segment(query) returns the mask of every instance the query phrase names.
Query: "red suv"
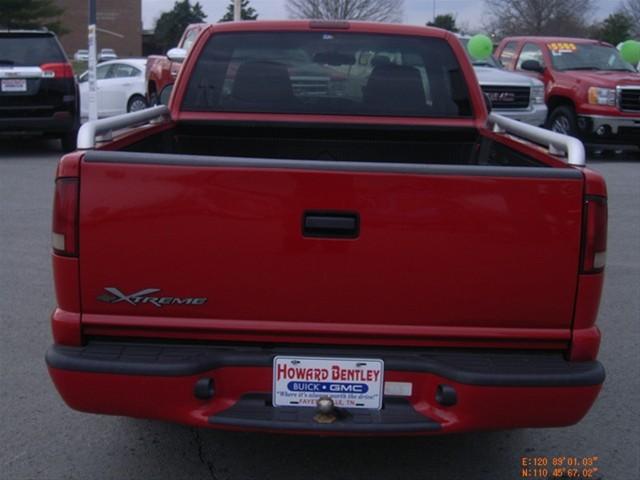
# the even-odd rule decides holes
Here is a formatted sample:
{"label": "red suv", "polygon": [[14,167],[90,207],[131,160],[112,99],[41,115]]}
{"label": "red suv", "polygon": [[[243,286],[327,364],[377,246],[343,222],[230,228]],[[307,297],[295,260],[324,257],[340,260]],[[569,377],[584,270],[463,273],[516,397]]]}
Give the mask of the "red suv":
{"label": "red suv", "polygon": [[546,126],[555,131],[578,137],[591,143],[606,144],[628,144],[640,146],[640,75],[633,66],[624,61],[612,44],[586,39],[550,37],[506,37],[498,46],[497,54],[505,68],[529,75],[545,82],[545,97],[549,111]]}

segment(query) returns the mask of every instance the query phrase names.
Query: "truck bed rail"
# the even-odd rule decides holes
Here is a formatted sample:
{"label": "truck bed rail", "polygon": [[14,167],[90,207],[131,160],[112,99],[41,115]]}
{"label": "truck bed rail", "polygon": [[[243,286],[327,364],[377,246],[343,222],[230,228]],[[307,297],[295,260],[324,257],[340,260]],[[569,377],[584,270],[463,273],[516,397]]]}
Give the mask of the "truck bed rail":
{"label": "truck bed rail", "polygon": [[[498,114],[492,113],[489,117],[489,124],[493,126],[494,133],[508,133],[548,148],[551,154],[567,156],[567,164],[578,166],[586,166],[585,148],[581,141],[575,138],[513,120]],[[150,122],[155,119],[169,116],[169,110],[164,104],[136,112],[116,116],[85,123],[79,130],[77,141],[77,149],[94,149],[97,137],[110,134],[112,131]]]}
{"label": "truck bed rail", "polygon": [[517,121],[495,113],[490,113],[488,123],[493,125],[493,131],[497,133],[508,133],[548,148],[550,153],[554,155],[567,156],[567,164],[578,166],[586,166],[586,160],[585,148],[582,142],[576,138],[565,135]]}
{"label": "truck bed rail", "polygon": [[144,124],[156,119],[169,116],[169,109],[164,104],[135,112],[115,116],[103,119],[87,122],[79,129],[77,140],[77,149],[91,149],[95,148],[96,140],[98,136],[108,136],[115,130],[122,129],[136,125]]}

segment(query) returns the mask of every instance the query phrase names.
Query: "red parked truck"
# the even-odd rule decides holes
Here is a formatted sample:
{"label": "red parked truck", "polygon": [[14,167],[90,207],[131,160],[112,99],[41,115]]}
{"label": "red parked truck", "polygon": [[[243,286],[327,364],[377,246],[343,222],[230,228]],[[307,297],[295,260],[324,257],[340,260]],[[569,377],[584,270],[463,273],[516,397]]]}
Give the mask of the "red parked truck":
{"label": "red parked truck", "polygon": [[[210,25],[199,37],[179,75],[169,108],[164,106],[86,124],[79,134],[79,150],[62,158],[57,173],[53,219],[53,265],[58,306],[52,316],[54,344],[45,356],[53,382],[68,405],[80,411],[168,420],[203,427],[330,434],[428,434],[490,429],[571,425],[579,421],[593,404],[604,380],[604,369],[596,359],[601,334],[595,324],[602,286],[606,241],[607,202],[604,178],[584,165],[584,148],[577,139],[489,114],[471,64],[456,37],[440,29],[365,23],[291,21]],[[289,71],[305,62],[338,72],[321,91],[293,88]]]}
{"label": "red parked truck", "polygon": [[193,45],[199,33],[205,28],[207,24],[200,23],[189,25],[185,30],[176,48],[172,49],[167,52],[167,56],[155,55],[148,56],[146,71],[147,99],[150,105],[163,104],[167,105],[172,89],[172,88],[185,57]]}
{"label": "red parked truck", "polygon": [[528,74],[544,82],[546,99],[549,110],[546,126],[554,131],[578,137],[590,143],[640,146],[640,75],[633,66],[624,61],[615,47],[607,43],[588,39],[552,37],[506,37],[500,44],[496,52],[505,67],[510,70]]}

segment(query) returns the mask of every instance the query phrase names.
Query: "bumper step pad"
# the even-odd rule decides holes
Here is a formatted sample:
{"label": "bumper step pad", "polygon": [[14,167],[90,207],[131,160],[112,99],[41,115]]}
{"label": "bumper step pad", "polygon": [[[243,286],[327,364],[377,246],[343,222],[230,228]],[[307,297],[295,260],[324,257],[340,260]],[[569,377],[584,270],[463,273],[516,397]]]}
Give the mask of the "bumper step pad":
{"label": "bumper step pad", "polygon": [[401,398],[385,398],[385,404],[381,410],[359,409],[337,409],[337,419],[332,423],[318,423],[313,419],[317,412],[314,408],[284,407],[274,408],[271,403],[271,395],[266,393],[253,393],[245,395],[231,407],[209,418],[209,424],[273,430],[358,433],[378,432],[391,433],[423,432],[440,430],[440,424],[416,412],[407,399]]}

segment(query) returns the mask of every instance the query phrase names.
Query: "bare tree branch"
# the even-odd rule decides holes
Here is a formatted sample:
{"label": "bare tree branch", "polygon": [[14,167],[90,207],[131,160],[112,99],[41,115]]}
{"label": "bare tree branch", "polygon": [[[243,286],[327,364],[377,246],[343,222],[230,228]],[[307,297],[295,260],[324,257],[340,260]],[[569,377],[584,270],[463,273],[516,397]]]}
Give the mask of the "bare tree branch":
{"label": "bare tree branch", "polygon": [[[490,27],[499,34],[504,36],[517,34],[524,35],[556,35],[560,36],[583,35],[589,30],[590,17],[594,10],[596,1],[592,0],[484,0],[487,12],[490,17]],[[630,2],[640,2],[640,0],[626,0]]]}
{"label": "bare tree branch", "polygon": [[625,14],[632,18],[634,27],[634,35],[640,39],[640,0],[625,0],[622,9]]}
{"label": "bare tree branch", "polygon": [[334,20],[361,20],[385,22],[401,22],[403,15],[403,0],[287,0],[286,6],[288,13],[291,18]]}

